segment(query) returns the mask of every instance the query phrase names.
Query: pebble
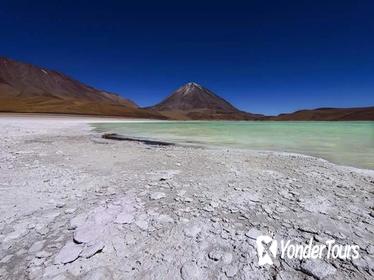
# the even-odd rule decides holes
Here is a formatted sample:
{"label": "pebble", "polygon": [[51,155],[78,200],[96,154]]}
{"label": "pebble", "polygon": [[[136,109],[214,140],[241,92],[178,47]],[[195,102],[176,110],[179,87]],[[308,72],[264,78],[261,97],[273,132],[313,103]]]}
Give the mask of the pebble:
{"label": "pebble", "polygon": [[218,207],[219,204],[217,203],[219,202],[213,201],[211,203],[210,201],[210,206],[214,208]]}
{"label": "pebble", "polygon": [[69,209],[65,209],[64,213],[67,214],[71,214],[75,212],[76,210],[76,208],[67,208]]}
{"label": "pebble", "polygon": [[232,262],[233,256],[230,252],[225,252],[222,257],[222,261],[227,264],[230,264]]}
{"label": "pebble", "polygon": [[79,256],[82,251],[82,246],[75,244],[72,242],[68,242],[59,252],[56,256],[54,260],[55,264],[64,264],[72,262],[76,260]]}
{"label": "pebble", "polygon": [[204,211],[209,212],[213,212],[214,210],[214,208],[210,206],[207,206],[203,208]]}
{"label": "pebble", "polygon": [[44,247],[45,241],[43,240],[41,241],[37,241],[34,243],[33,244],[29,249],[28,252],[30,253],[34,253],[39,251]]}
{"label": "pebble", "polygon": [[57,204],[56,202],[56,208],[63,208],[65,205],[66,204],[62,202],[58,202]]}
{"label": "pebble", "polygon": [[223,256],[222,251],[217,249],[212,249],[214,250],[210,251],[208,255],[210,259],[214,260],[215,261],[219,261]]}
{"label": "pebble", "polygon": [[202,279],[202,276],[200,268],[194,263],[193,262],[189,262],[184,264],[183,265],[181,268],[181,278],[184,280],[198,280]]}
{"label": "pebble", "polygon": [[36,225],[32,223],[30,223],[27,227],[27,229],[32,230],[30,229],[34,229]]}
{"label": "pebble", "polygon": [[130,213],[122,212],[123,213],[118,214],[114,222],[120,224],[129,224],[133,222],[134,220],[134,215]]}
{"label": "pebble", "polygon": [[73,237],[75,242],[80,243],[87,243],[92,242],[98,239],[102,232],[102,228],[96,225],[97,224],[93,224],[91,225],[84,225],[79,227],[75,230],[74,235]]}
{"label": "pebble", "polygon": [[156,200],[166,197],[165,193],[159,192],[154,192],[156,193],[152,193],[150,196],[151,201],[152,200]]}
{"label": "pebble", "polygon": [[191,225],[193,226],[186,226],[188,227],[184,228],[184,232],[185,236],[194,238],[195,237],[201,232],[201,228],[200,227],[196,225]]}
{"label": "pebble", "polygon": [[316,259],[318,260],[308,260],[302,263],[301,268],[305,273],[309,274],[318,279],[322,279],[328,276],[328,275],[332,275],[336,273],[336,268],[322,260]]}
{"label": "pebble", "polygon": [[222,267],[222,271],[226,274],[226,276],[230,278],[235,276],[236,275],[238,271],[238,267],[234,265],[226,265]]}
{"label": "pebble", "polygon": [[80,255],[81,256],[86,258],[90,258],[91,257],[97,253],[101,251],[102,251],[105,246],[105,244],[101,241],[99,241],[95,243],[84,248]]}
{"label": "pebble", "polygon": [[367,251],[369,255],[374,255],[374,245],[368,245],[366,249],[366,251]]}
{"label": "pebble", "polygon": [[246,232],[245,235],[247,237],[251,239],[255,239],[253,240],[258,239],[256,238],[260,236],[263,235],[263,233],[257,229],[256,228],[252,228]]}

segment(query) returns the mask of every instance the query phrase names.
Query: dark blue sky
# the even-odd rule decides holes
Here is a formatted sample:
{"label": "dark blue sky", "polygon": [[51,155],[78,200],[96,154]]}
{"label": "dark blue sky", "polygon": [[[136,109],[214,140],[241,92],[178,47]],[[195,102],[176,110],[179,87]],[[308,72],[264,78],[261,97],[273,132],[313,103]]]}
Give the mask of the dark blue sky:
{"label": "dark blue sky", "polygon": [[140,105],[145,106],[158,102],[179,86],[189,81],[195,81],[214,91],[241,109],[257,113],[275,114],[299,109],[330,106],[342,107],[374,105],[374,0],[348,1],[302,1],[221,1],[203,1],[148,1],[130,1],[58,1],[14,1],[0,1],[0,55],[57,70],[95,87],[118,93],[132,99]]}

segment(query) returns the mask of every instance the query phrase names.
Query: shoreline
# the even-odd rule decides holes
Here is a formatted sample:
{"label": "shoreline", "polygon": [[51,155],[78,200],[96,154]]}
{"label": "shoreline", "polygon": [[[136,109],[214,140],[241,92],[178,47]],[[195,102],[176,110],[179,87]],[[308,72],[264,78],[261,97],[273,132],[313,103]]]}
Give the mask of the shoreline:
{"label": "shoreline", "polygon": [[263,122],[268,123],[275,122],[273,123],[282,122],[308,123],[313,122],[326,123],[331,122],[335,123],[344,122],[350,122],[354,123],[361,122],[369,122],[374,123],[374,120],[287,120],[263,119],[245,120],[205,119],[198,120],[190,119],[179,119],[181,120],[173,119],[154,119],[140,118],[136,118],[121,116],[92,115],[84,114],[58,113],[33,113],[11,112],[6,112],[0,111],[0,119],[3,117],[33,117],[40,118],[38,117],[47,118],[73,118],[80,119],[84,118],[89,119],[111,119],[121,121],[129,121],[133,120],[141,122],[207,122],[212,121],[235,122]]}
{"label": "shoreline", "polygon": [[[10,120],[14,118],[28,122],[37,120],[42,122],[46,120],[75,121],[78,123],[82,123],[87,125],[86,129],[90,130],[101,135],[110,132],[96,132],[95,123],[137,123],[168,122],[207,122],[204,120],[196,120],[198,121],[190,120],[185,121],[175,120],[162,120],[146,119],[126,118],[106,116],[77,115],[71,114],[51,114],[29,113],[4,113],[0,112],[0,122],[3,120]],[[327,159],[317,156],[310,155],[302,153],[261,149],[256,149],[233,147],[227,147],[220,145],[201,143],[197,143],[187,144],[170,141],[170,143],[175,145],[197,147],[227,150],[249,151],[263,153],[273,153],[283,155],[291,155],[309,157],[328,162],[329,163],[348,170],[366,172],[369,174],[374,176],[374,169],[372,169],[336,163]],[[138,138],[142,140],[148,140],[158,142],[158,141],[163,142],[165,141],[154,138]],[[132,138],[133,137],[119,134],[121,136]],[[299,121],[302,122],[310,122],[308,121]],[[369,122],[374,122],[374,121],[366,121]]]}
{"label": "shoreline", "polygon": [[[0,128],[3,132],[0,139],[0,275],[6,279],[52,279],[56,277],[78,279],[105,275],[105,279],[120,279],[124,277],[135,279],[150,279],[160,277],[164,279],[189,279],[187,275],[202,279],[213,278],[262,279],[304,279],[312,275],[316,278],[333,277],[337,278],[370,279],[374,274],[374,264],[371,254],[374,241],[374,218],[371,211],[373,197],[374,173],[336,165],[325,160],[300,154],[233,149],[192,148],[178,145],[165,147],[150,146],[134,142],[106,140],[91,128],[90,119],[25,119],[0,117]],[[260,234],[267,234],[277,239],[305,242],[311,238],[320,243],[333,238],[340,244],[356,244],[360,246],[360,259],[352,261],[336,260],[300,261],[278,259],[274,266],[258,267],[255,239]]]}
{"label": "shoreline", "polygon": [[[170,146],[174,145],[182,147],[191,147],[207,149],[218,150],[228,150],[242,152],[248,151],[251,152],[266,153],[289,157],[292,156],[310,158],[315,160],[319,160],[332,165],[354,172],[362,172],[374,176],[374,170],[372,169],[363,168],[335,163],[321,157],[309,155],[301,153],[290,152],[282,151],[278,151],[255,149],[243,148],[229,147],[225,147],[221,145],[208,144],[198,143],[199,142],[186,144],[184,143],[170,142],[166,142],[152,138],[140,138],[114,133],[107,133],[97,132],[102,138],[111,140],[116,141],[121,141],[138,142],[147,145],[148,142],[152,143],[148,145],[155,145],[166,146]],[[93,126],[92,122],[87,125]],[[95,129],[93,127],[93,132]],[[107,136],[112,135],[114,136]]]}

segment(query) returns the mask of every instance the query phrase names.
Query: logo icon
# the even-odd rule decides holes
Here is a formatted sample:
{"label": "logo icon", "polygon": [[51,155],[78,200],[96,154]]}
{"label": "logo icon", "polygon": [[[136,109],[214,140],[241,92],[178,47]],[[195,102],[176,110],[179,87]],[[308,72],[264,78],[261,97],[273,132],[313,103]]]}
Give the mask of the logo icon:
{"label": "logo icon", "polygon": [[277,258],[276,257],[277,249],[277,241],[268,236],[258,236],[256,240],[257,250],[259,261],[258,265],[262,266],[266,264],[272,265],[273,263],[273,259]]}

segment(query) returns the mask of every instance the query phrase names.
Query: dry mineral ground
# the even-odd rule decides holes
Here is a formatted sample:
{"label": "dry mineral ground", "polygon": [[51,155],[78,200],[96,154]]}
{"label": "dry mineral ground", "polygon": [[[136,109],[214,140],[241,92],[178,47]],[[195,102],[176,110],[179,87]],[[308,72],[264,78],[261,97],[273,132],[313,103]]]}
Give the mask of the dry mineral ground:
{"label": "dry mineral ground", "polygon": [[[0,279],[185,279],[374,279],[374,171],[339,166],[317,158],[295,154],[203,147],[146,145],[142,143],[104,139],[88,123],[113,120],[86,117],[46,117],[1,115],[0,121]],[[260,235],[268,235],[277,240],[291,240],[296,243],[306,243],[312,238],[317,245],[333,238],[339,244],[356,244],[360,246],[360,258],[353,260],[338,259],[302,260],[276,257],[273,265],[259,266],[255,239]]]}

